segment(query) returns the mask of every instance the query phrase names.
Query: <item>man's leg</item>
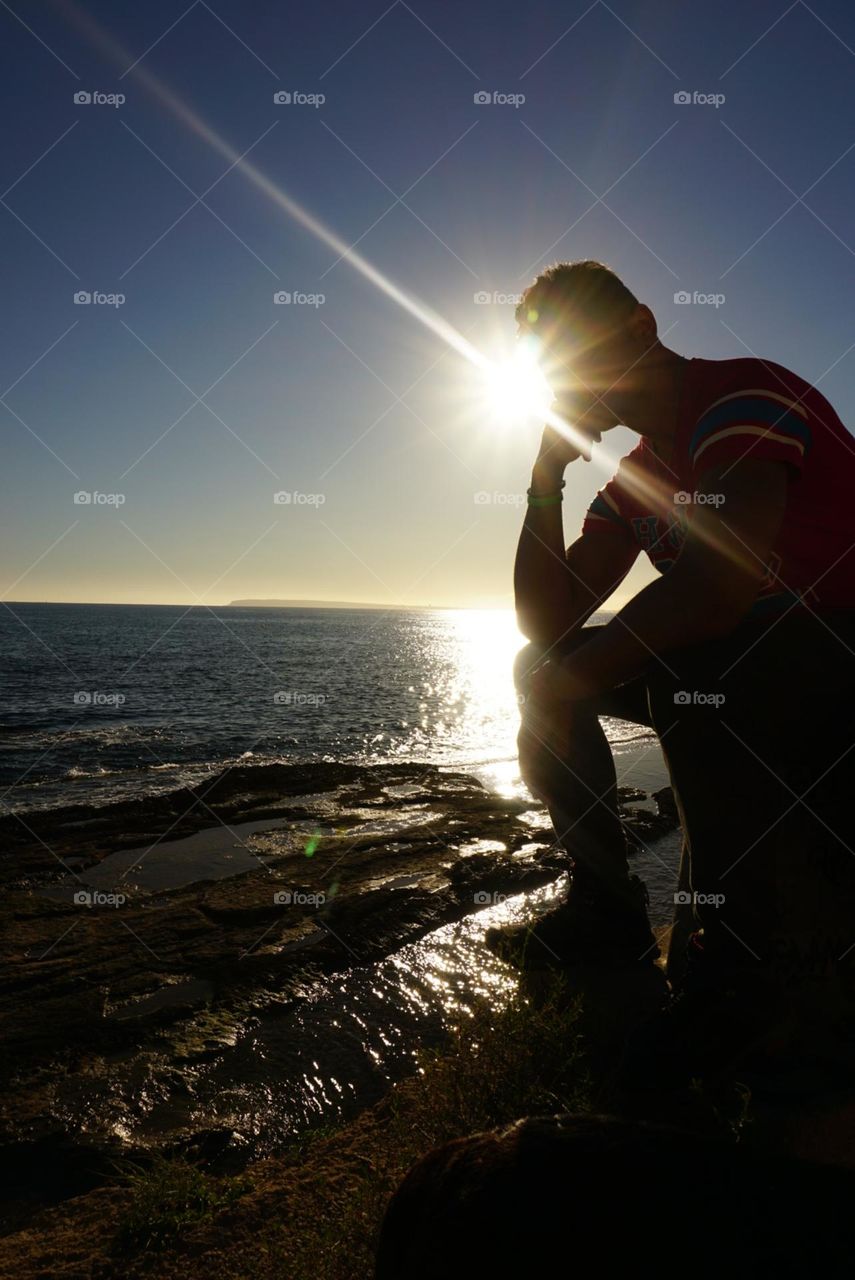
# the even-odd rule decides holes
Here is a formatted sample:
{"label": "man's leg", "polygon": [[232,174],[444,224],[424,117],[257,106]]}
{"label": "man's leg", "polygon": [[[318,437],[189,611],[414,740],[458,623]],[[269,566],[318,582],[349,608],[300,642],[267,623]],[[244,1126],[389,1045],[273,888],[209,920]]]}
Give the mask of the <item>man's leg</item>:
{"label": "man's leg", "polygon": [[855,838],[851,799],[855,760],[852,727],[855,704],[855,614],[834,622],[797,611],[763,627],[744,622],[727,639],[664,654],[647,673],[652,718],[661,738],[688,847],[701,946],[692,946],[681,998],[634,1034],[623,1061],[622,1081],[628,1089],[688,1086],[692,1078],[791,1062],[799,1072],[818,1067],[823,1080],[850,1079],[855,1052]]}
{"label": "man's leg", "polygon": [[[617,696],[607,713],[591,702],[573,704],[572,735],[560,757],[546,745],[547,727],[542,718],[544,713],[527,702],[529,675],[543,662],[545,650],[531,643],[518,653],[513,674],[521,709],[520,766],[524,781],[548,809],[557,840],[573,860],[576,879],[605,887],[622,885],[629,876],[625,838],[617,807],[617,781],[611,749],[598,717],[601,713],[630,718],[630,714],[647,715],[643,685],[639,681],[627,695],[623,706]],[[563,654],[590,638],[583,633],[596,628],[586,628],[561,643]],[[560,716],[563,710],[559,705],[554,712]]]}
{"label": "man's leg", "polygon": [[[625,885],[629,872],[624,831],[618,812],[616,775],[612,751],[598,717],[608,715],[652,727],[645,682],[642,676],[595,699],[574,703],[572,714],[572,736],[560,758],[544,744],[544,725],[526,701],[530,674],[541,664],[548,650],[531,643],[518,652],[514,667],[514,679],[520,704],[522,723],[520,735],[535,739],[536,756],[521,753],[521,772],[529,788],[548,808],[557,839],[574,861],[576,879],[603,888]],[[601,628],[594,626],[576,630],[549,651],[550,655],[569,653],[589,640]]]}
{"label": "man's leg", "polygon": [[799,965],[811,967],[821,951],[837,950],[838,958],[855,940],[855,840],[849,799],[855,767],[851,738],[852,713],[855,708],[855,619],[844,617],[839,627],[795,611],[764,629],[745,623],[724,641],[666,654],[648,679],[652,717],[661,736],[689,848],[692,881],[708,964],[723,969],[773,969],[781,980],[790,981]]}
{"label": "man's leg", "polygon": [[645,889],[639,880],[629,874],[625,837],[617,807],[617,783],[612,753],[598,717],[608,715],[648,723],[646,688],[641,679],[611,692],[608,697],[574,704],[571,721],[572,732],[560,756],[547,746],[548,726],[542,716],[551,714],[527,701],[529,676],[547,656],[568,652],[590,639],[595,628],[583,628],[549,650],[531,643],[518,653],[514,667],[514,677],[521,709],[520,770],[531,792],[547,806],[557,840],[573,861],[573,878],[568,902],[554,912],[548,925],[538,925],[534,935],[566,959],[576,946],[590,955],[596,947],[620,960],[655,957],[655,944],[645,912]]}

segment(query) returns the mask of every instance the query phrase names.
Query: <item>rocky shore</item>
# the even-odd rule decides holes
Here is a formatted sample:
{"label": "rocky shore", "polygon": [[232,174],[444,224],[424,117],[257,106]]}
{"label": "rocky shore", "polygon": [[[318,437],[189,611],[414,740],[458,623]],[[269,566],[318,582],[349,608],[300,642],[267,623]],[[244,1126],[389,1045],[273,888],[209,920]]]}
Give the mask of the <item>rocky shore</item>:
{"label": "rocky shore", "polygon": [[[482,946],[485,924],[507,908],[530,914],[560,894],[568,864],[543,809],[528,799],[502,797],[464,772],[408,763],[368,767],[330,763],[234,769],[197,788],[96,809],[78,808],[3,819],[3,917],[0,1166],[3,1177],[0,1277],[82,1277],[220,1275],[368,1280],[377,1229],[390,1194],[413,1161],[440,1142],[530,1113],[602,1105],[604,1083],[626,1032],[661,1000],[662,972],[652,969],[634,978],[579,973],[555,1005],[501,964]],[[751,1132],[762,1150],[850,1166],[855,1117],[853,1095],[754,1092],[735,1081],[726,1095],[647,1098],[644,1115],[699,1132]],[[666,854],[669,888],[659,912],[660,943],[672,895],[678,820],[668,788],[650,795],[625,787],[619,796],[629,838],[638,840],[638,868],[648,879]],[[446,1032],[430,1007],[432,999],[467,1020],[476,1006],[489,1013],[480,1036]],[[149,1255],[139,1225],[170,1231],[169,1242]],[[416,1073],[416,1052],[438,1045],[433,1076]],[[361,1244],[350,1260],[335,1215]],[[555,1092],[556,1071],[569,1081],[569,1092]],[[125,1179],[142,1168],[142,1193]],[[190,1217],[171,1221],[176,1201]]]}
{"label": "rocky shore", "polygon": [[[142,1150],[184,1150],[228,1169],[255,1158],[253,1134],[193,1113],[193,1089],[199,1077],[228,1063],[246,1027],[286,1016],[311,1001],[320,981],[371,965],[435,930],[504,898],[554,883],[568,867],[543,809],[529,801],[501,798],[464,773],[412,764],[367,767],[331,764],[235,768],[199,788],[97,809],[80,808],[2,820],[3,931],[9,942],[2,959],[3,1087],[0,1114],[0,1166],[16,1192],[6,1206],[6,1231],[46,1203],[56,1203],[107,1181],[113,1161]],[[626,821],[646,842],[672,829],[676,819],[667,791],[654,803],[628,789],[621,794]],[[178,1100],[185,1099],[182,1121],[161,1127],[156,1119]],[[241,1072],[230,1067],[233,1088]]]}

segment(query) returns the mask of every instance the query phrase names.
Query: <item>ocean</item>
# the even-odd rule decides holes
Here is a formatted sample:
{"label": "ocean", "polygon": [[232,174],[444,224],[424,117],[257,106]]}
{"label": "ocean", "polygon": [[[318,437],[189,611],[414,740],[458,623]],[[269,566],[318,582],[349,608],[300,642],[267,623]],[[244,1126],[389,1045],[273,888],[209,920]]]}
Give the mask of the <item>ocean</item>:
{"label": "ocean", "polygon": [[[367,764],[400,761],[428,762],[472,771],[484,784],[504,794],[522,794],[514,744],[520,719],[512,679],[513,655],[526,643],[510,610],[301,609],[12,603],[0,610],[5,675],[0,716],[0,791],[5,808],[17,812],[87,803],[97,805],[191,785],[234,764],[262,766],[274,762],[344,761]],[[618,760],[636,769],[629,781],[649,791],[668,782],[655,737],[649,729],[615,720],[603,722]]]}

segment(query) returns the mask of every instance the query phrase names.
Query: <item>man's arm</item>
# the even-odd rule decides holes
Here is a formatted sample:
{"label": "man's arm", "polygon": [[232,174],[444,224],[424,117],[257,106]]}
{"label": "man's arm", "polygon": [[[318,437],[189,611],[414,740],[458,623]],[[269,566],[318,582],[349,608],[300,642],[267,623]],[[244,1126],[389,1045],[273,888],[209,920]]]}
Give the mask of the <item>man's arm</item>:
{"label": "man's arm", "polygon": [[[562,503],[542,507],[528,507],[518,545],[514,569],[515,605],[519,630],[533,641],[550,647],[573,629],[581,626],[624,578],[637,557],[639,547],[631,544],[618,533],[580,537],[565,551]],[[536,495],[558,492],[566,464],[582,455],[547,431],[532,473],[531,489]]]}
{"label": "man's arm", "polygon": [[721,495],[721,505],[698,504],[693,513],[685,543],[675,563],[664,576],[641,591],[595,636],[564,661],[553,691],[559,697],[573,698],[590,696],[634,677],[653,656],[674,648],[728,635],[747,613],[755,599],[782,523],[786,506],[788,477],[785,463],[744,459],[737,464],[721,463],[704,473],[698,484],[698,493]]}

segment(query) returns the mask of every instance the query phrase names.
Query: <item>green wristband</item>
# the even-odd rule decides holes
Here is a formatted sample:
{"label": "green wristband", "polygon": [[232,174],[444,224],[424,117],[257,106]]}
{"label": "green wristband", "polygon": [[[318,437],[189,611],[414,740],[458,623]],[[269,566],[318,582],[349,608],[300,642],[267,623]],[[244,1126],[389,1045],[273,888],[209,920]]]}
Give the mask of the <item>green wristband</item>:
{"label": "green wristband", "polygon": [[528,493],[527,502],[530,507],[545,507],[563,502],[563,494],[560,493],[546,495],[534,496]]}

